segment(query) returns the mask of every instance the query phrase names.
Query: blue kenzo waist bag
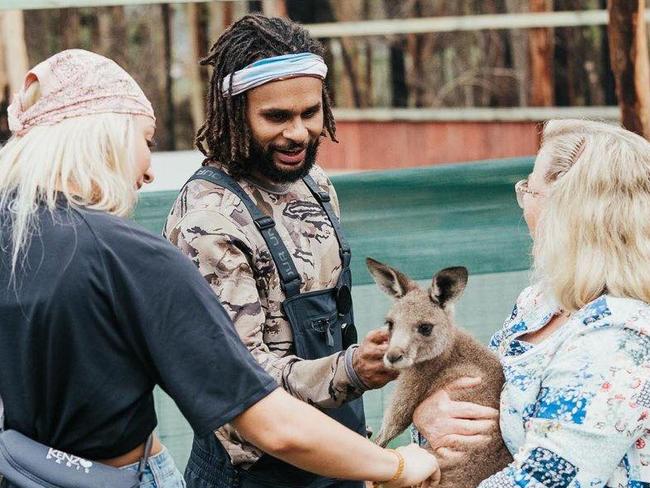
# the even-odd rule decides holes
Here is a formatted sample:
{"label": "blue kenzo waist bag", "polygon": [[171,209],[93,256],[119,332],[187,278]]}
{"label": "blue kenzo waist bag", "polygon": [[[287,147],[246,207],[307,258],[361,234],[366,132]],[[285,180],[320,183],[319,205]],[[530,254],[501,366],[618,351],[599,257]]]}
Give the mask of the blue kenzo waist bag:
{"label": "blue kenzo waist bag", "polygon": [[139,464],[137,472],[130,470],[123,470],[84,459],[79,457],[41,444],[14,430],[3,430],[4,420],[2,400],[0,397],[0,486],[3,478],[13,486],[25,488],[139,488],[150,455],[153,436],[152,434],[147,441],[144,455]]}

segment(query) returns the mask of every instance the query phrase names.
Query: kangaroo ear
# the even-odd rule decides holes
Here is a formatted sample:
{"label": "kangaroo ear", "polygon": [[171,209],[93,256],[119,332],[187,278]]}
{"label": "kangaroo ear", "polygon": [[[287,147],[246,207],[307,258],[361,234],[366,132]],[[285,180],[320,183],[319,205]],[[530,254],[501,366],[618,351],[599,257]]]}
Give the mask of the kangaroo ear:
{"label": "kangaroo ear", "polygon": [[371,258],[367,257],[366,262],[369,271],[375,281],[385,293],[394,298],[401,298],[409,291],[417,287],[417,285],[405,275],[397,270],[379,262]]}
{"label": "kangaroo ear", "polygon": [[466,286],[468,279],[468,270],[464,267],[450,267],[442,270],[433,276],[432,284],[430,290],[430,296],[433,301],[443,307],[455,301],[462,293]]}

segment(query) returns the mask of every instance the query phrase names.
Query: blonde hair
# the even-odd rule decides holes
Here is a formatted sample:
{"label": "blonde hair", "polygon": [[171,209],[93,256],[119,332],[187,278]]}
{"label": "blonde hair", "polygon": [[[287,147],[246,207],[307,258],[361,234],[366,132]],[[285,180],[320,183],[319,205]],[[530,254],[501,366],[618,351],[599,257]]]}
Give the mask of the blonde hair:
{"label": "blonde hair", "polygon": [[[51,211],[56,207],[57,195],[62,195],[71,205],[102,211],[121,216],[128,216],[138,200],[134,182],[135,166],[133,159],[134,129],[134,117],[130,115],[114,114],[98,114],[67,119],[50,126],[36,126],[23,136],[13,136],[0,151],[0,208],[8,209],[11,220],[11,240],[0,234],[0,247],[4,253],[10,243],[12,271],[14,273],[21,253],[28,246],[30,238],[37,226],[35,216],[40,205],[44,205]],[[40,96],[39,82],[33,82],[28,89],[25,98],[28,107],[34,104]]]}
{"label": "blonde hair", "polygon": [[650,302],[650,142],[635,134],[619,127],[598,122],[579,120],[552,120],[545,124],[539,157],[549,158],[548,168],[545,177],[549,190],[536,232],[533,251],[535,274],[545,289],[563,309],[570,311],[576,310],[605,293]]}

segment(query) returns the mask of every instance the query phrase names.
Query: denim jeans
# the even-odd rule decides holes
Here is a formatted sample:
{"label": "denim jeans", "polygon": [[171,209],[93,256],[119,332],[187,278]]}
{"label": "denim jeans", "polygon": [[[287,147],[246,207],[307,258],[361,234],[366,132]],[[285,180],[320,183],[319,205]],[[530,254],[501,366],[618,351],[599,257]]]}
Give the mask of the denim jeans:
{"label": "denim jeans", "polygon": [[[173,459],[165,447],[163,450],[149,459],[140,488],[185,488],[186,485],[181,474],[177,468]],[[127,466],[120,469],[137,471],[138,462]]]}

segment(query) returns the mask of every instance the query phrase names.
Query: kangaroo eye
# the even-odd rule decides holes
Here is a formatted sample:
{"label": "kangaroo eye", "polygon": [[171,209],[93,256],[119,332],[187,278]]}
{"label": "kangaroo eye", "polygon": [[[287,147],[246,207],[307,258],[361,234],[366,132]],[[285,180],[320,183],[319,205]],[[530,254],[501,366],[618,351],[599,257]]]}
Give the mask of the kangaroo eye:
{"label": "kangaroo eye", "polygon": [[390,330],[391,332],[393,328],[393,324],[392,320],[387,320],[385,323],[390,333]]}
{"label": "kangaroo eye", "polygon": [[434,327],[433,324],[423,323],[425,324],[422,324],[418,325],[418,333],[419,333],[424,336],[430,336]]}

